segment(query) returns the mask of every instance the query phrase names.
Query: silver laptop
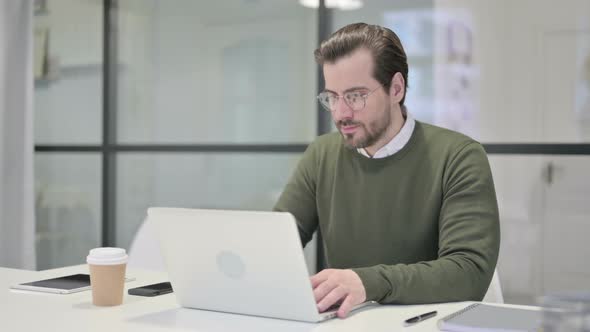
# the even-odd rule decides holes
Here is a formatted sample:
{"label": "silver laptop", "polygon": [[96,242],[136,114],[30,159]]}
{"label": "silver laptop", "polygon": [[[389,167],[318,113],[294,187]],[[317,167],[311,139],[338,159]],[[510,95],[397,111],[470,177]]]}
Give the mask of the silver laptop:
{"label": "silver laptop", "polygon": [[[179,304],[184,307],[311,322],[318,322],[337,316],[335,311],[318,313],[295,220],[291,213],[167,208],[148,208],[148,217],[155,225],[160,242],[164,261]],[[376,302],[368,302],[354,308],[359,308]]]}

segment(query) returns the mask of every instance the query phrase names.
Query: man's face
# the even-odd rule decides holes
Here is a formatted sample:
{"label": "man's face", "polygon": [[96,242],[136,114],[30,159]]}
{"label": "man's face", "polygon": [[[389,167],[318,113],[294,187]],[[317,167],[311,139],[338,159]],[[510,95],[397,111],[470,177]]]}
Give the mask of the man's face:
{"label": "man's face", "polygon": [[[355,51],[349,56],[340,59],[333,63],[325,63],[323,69],[325,80],[325,90],[340,97],[331,111],[333,121],[345,140],[345,146],[352,148],[369,148],[381,144],[386,132],[391,126],[391,107],[388,96],[379,82],[372,76],[373,70],[373,59],[369,50],[362,48]],[[352,91],[359,92],[361,96],[366,96],[365,107],[359,110],[354,110],[344,102],[344,94]]]}

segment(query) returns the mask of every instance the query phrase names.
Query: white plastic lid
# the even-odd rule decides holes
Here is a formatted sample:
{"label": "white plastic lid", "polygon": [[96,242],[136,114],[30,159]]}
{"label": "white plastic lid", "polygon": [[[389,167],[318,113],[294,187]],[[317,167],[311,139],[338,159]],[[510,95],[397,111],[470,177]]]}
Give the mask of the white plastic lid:
{"label": "white plastic lid", "polygon": [[91,249],[87,258],[87,263],[95,265],[115,265],[127,263],[128,259],[128,255],[126,254],[126,250],[122,248],[103,247],[99,248]]}

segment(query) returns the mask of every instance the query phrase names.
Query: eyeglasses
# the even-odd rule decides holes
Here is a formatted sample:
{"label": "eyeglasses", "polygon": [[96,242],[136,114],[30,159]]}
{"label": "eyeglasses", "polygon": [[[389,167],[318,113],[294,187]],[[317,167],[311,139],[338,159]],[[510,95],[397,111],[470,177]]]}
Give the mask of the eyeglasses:
{"label": "eyeglasses", "polygon": [[[362,110],[366,105],[366,100],[370,94],[380,88],[378,87],[368,92],[354,91],[347,92],[343,94],[344,101],[353,111],[357,112]],[[320,93],[317,97],[324,109],[331,112],[331,111],[335,110],[337,103],[341,96],[329,91],[325,91]]]}

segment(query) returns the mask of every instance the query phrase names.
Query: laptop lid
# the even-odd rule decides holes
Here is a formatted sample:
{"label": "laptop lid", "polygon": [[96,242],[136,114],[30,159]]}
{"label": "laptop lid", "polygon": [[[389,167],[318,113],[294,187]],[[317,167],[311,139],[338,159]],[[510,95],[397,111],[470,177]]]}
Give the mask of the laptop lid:
{"label": "laptop lid", "polygon": [[321,321],[323,316],[318,313],[294,217],[290,213],[274,212],[162,208],[149,208],[147,217],[154,222],[160,241],[162,252],[169,276],[179,303],[184,307],[235,313],[313,322]]}

